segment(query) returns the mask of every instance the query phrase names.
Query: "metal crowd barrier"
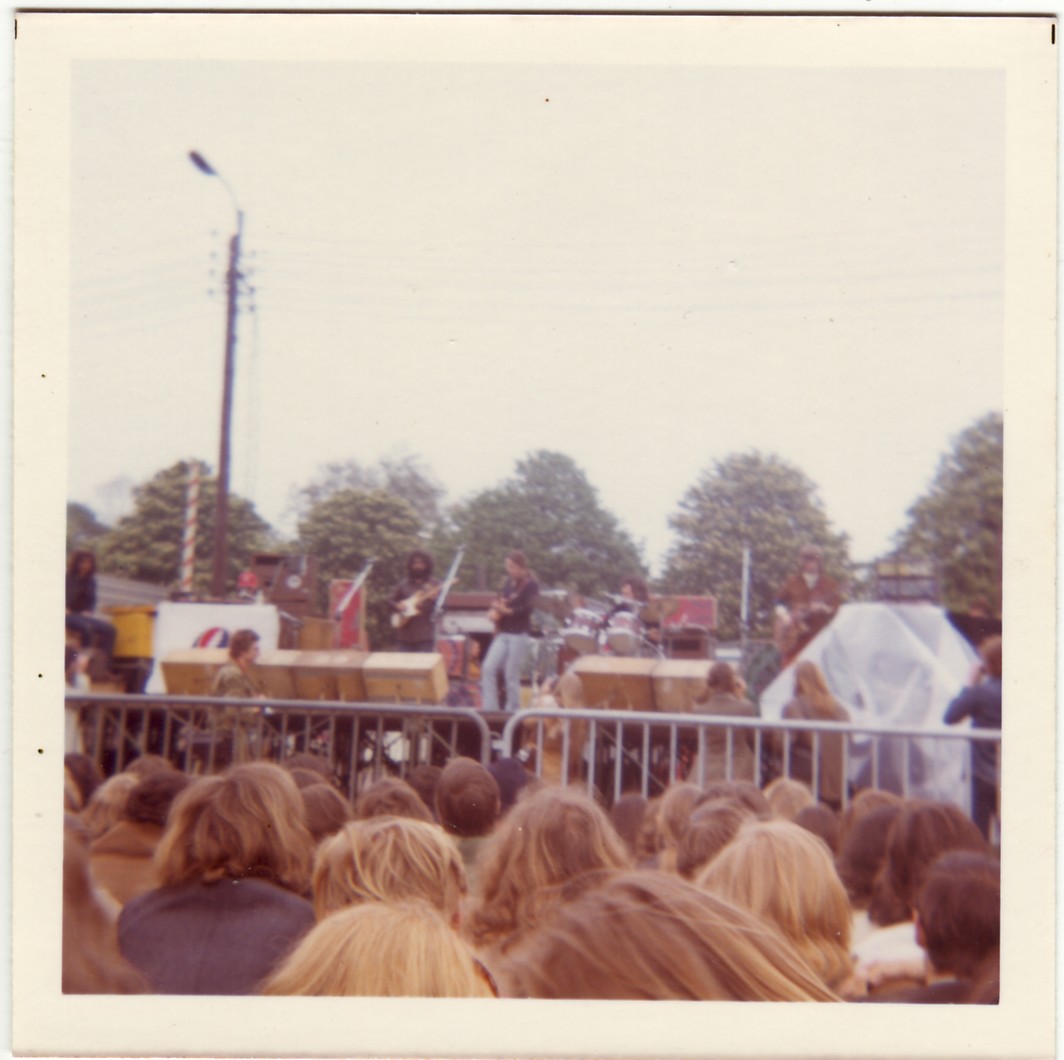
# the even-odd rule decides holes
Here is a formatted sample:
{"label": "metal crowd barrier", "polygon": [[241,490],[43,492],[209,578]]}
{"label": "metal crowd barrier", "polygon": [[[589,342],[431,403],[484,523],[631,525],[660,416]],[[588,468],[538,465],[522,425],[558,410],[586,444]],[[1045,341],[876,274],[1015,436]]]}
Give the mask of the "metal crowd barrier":
{"label": "metal crowd barrier", "polygon": [[[734,775],[736,733],[753,730],[753,781],[759,788],[772,779],[766,768],[770,746],[778,746],[780,753],[773,772],[791,777],[793,733],[811,734],[811,780],[807,780],[818,798],[821,790],[820,761],[821,741],[828,733],[842,736],[842,808],[849,803],[851,789],[870,787],[894,791],[901,796],[944,797],[935,788],[949,782],[936,768],[943,760],[952,772],[956,794],[952,799],[968,810],[970,792],[967,747],[980,742],[995,743],[1000,764],[1001,731],[942,727],[924,728],[830,722],[798,721],[590,709],[528,708],[509,716],[501,738],[503,755],[529,752],[540,775],[546,758],[552,755],[560,769],[562,783],[584,781],[590,794],[597,788],[610,802],[633,790],[651,798],[681,778],[706,786],[708,731],[725,730],[724,779],[745,779]],[[573,729],[587,725],[583,748],[575,748],[583,778],[571,775]]]}
{"label": "metal crowd barrier", "polygon": [[322,755],[332,763],[337,780],[352,799],[361,786],[386,774],[402,777],[423,761],[441,764],[458,753],[488,764],[491,756],[491,731],[476,709],[395,704],[264,699],[244,700],[193,696],[92,694],[71,692],[66,695],[66,708],[78,711],[81,749],[98,763],[106,774],[118,773],[134,758],[147,753],[162,755],[187,773],[210,773],[237,760],[279,761],[298,751]]}

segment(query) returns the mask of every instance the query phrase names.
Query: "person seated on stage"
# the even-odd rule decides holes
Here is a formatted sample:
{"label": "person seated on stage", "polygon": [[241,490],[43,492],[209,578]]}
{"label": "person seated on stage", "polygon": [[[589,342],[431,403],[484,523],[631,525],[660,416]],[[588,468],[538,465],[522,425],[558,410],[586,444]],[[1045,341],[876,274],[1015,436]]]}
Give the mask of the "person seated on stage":
{"label": "person seated on stage", "polygon": [[656,643],[661,640],[660,619],[652,616],[650,612],[654,610],[646,581],[641,576],[632,574],[625,577],[620,587],[619,597],[607,615],[607,621],[619,612],[631,613],[640,619],[645,629],[645,637]]}
{"label": "person seated on stage", "polygon": [[96,561],[92,551],[78,550],[71,555],[66,574],[66,628],[78,636],[82,648],[98,647],[108,663],[113,656],[116,636],[115,627],[109,622],[93,614],[97,603]]}
{"label": "person seated on stage", "polygon": [[397,585],[391,597],[391,605],[393,613],[392,624],[397,630],[397,647],[400,652],[430,652],[435,650],[434,630],[431,616],[442,582],[433,576],[434,558],[426,551],[419,549],[411,552],[408,557],[406,575]]}
{"label": "person seated on stage", "polygon": [[811,639],[833,618],[841,603],[841,592],[838,583],[824,572],[822,553],[817,546],[810,544],[801,549],[799,569],[788,578],[777,595],[774,628],[774,639],[783,661],[786,666]]}

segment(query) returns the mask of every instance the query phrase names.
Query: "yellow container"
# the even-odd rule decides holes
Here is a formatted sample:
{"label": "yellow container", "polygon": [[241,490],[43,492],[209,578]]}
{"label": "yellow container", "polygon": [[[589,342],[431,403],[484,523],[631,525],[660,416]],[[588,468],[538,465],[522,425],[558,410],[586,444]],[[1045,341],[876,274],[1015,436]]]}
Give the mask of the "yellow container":
{"label": "yellow container", "polygon": [[114,656],[124,658],[151,658],[153,654],[153,630],[156,608],[152,605],[136,605],[132,606],[113,606],[105,609],[116,629]]}

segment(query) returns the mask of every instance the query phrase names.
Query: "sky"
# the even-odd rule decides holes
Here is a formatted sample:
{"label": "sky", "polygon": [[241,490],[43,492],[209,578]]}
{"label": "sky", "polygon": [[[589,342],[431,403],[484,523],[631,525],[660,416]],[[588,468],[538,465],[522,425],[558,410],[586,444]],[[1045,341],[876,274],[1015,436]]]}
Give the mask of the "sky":
{"label": "sky", "polygon": [[223,175],[244,215],[242,264],[253,292],[240,301],[232,486],[281,532],[294,533],[291,496],[328,462],[416,455],[454,502],[506,479],[522,455],[543,448],[571,455],[659,574],[671,537],[667,519],[702,472],[732,452],[757,449],[796,464],[815,484],[834,528],[850,535],[852,558],[867,562],[887,549],[954,437],[979,416],[1002,407],[1005,74],[989,69],[691,66],[571,63],[76,61],[72,74],[69,495],[110,522],[131,507],[129,487],[182,458],[217,459],[225,311],[223,274],[236,211],[226,185],[199,172],[186,157],[195,148]]}

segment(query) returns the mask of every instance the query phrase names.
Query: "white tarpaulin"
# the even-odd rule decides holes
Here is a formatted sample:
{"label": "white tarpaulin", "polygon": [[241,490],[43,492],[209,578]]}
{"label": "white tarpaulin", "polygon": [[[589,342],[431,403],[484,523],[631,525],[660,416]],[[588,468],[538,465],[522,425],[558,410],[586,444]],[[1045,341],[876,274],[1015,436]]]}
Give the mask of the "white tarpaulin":
{"label": "white tarpaulin", "polygon": [[246,628],[258,633],[263,649],[277,648],[280,631],[280,619],[278,609],[274,605],[254,604],[192,603],[163,601],[158,604],[153,633],[153,652],[155,664],[145,692],[162,694],[166,691],[159,661],[172,651],[207,645],[206,638],[210,641],[209,646],[224,647],[235,630]]}
{"label": "white tarpaulin", "polygon": [[[850,603],[842,606],[834,619],[764,691],[759,702],[763,718],[777,719],[794,693],[794,664],[805,659],[818,664],[837,699],[849,710],[853,724],[909,728],[940,727],[948,704],[965,684],[977,656],[963,636],[951,624],[944,610],[931,604]],[[877,744],[878,786],[901,793],[905,756],[909,756],[908,794],[969,805],[969,750],[966,741],[879,737]],[[860,787],[872,784],[871,740],[858,734],[851,739],[850,779]]]}

